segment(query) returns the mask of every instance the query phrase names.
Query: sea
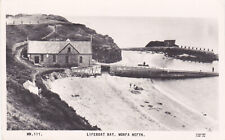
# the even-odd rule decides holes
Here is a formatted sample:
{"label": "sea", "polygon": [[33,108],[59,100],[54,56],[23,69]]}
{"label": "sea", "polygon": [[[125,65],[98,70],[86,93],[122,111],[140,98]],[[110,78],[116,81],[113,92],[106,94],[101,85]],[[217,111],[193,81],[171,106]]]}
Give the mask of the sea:
{"label": "sea", "polygon": [[148,42],[157,40],[159,41],[171,39],[172,40],[176,40],[176,44],[178,45],[213,49],[217,52],[218,48],[218,25],[217,20],[208,18],[190,18],[168,17],[65,17],[70,21],[74,23],[79,23],[84,24],[88,27],[94,29],[98,33],[111,36],[116,44],[121,48],[140,47],[144,47]]}
{"label": "sea", "polygon": [[[116,44],[121,48],[140,47],[144,47],[148,42],[157,40],[159,41],[171,39],[176,40],[176,44],[178,45],[202,48],[211,49],[216,53],[218,53],[218,25],[216,19],[198,18],[189,18],[167,17],[65,17],[71,22],[84,24],[88,27],[93,29],[98,33],[111,36]],[[161,92],[165,92],[175,99],[185,103],[190,106],[197,108],[203,112],[208,112],[211,117],[216,120],[218,119],[218,99],[219,95],[218,88],[218,77],[212,77],[210,78],[187,79],[175,80],[154,80],[155,86],[159,88]],[[198,71],[212,71],[212,67],[215,67],[215,72],[219,72],[218,67],[218,62],[216,61],[212,63],[204,63],[185,61],[175,59],[166,57],[162,54],[154,54],[150,52],[126,51],[122,51],[122,61],[116,63],[119,64],[136,66],[139,64],[144,62],[150,66],[159,68],[183,70]]]}

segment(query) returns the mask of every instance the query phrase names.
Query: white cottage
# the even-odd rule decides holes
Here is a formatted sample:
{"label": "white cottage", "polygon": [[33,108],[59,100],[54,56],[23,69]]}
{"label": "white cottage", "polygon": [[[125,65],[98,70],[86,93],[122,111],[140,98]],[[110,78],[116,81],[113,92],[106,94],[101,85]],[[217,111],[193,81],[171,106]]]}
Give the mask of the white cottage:
{"label": "white cottage", "polygon": [[79,66],[83,67],[90,66],[92,61],[92,46],[91,41],[70,41],[69,39],[66,41],[28,41],[27,55],[28,55],[29,60],[33,62],[34,64],[38,64],[42,66],[60,66],[64,67]]}

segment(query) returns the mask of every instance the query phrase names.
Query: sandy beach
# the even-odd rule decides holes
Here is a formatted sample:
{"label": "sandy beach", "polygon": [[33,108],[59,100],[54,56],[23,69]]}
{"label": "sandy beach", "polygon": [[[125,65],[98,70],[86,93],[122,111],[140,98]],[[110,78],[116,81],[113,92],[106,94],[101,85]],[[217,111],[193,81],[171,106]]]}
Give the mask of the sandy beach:
{"label": "sandy beach", "polygon": [[[86,78],[72,77],[59,79],[54,81],[49,80],[48,84],[52,91],[58,94],[62,100],[66,101],[69,105],[75,109],[78,114],[86,118],[91,125],[96,125],[103,130],[177,130],[191,130],[212,131],[217,129],[217,110],[213,109],[217,107],[216,101],[211,102],[211,95],[203,99],[204,91],[200,92],[196,97],[190,98],[195,92],[189,90],[191,95],[185,95],[186,93],[181,90],[180,95],[169,90],[169,88],[164,86],[162,81],[160,82],[149,79],[120,77],[103,74],[102,76]],[[134,91],[131,85],[135,85],[142,88],[143,90]],[[208,103],[211,107],[207,108]],[[214,93],[216,98],[217,93]],[[169,86],[172,86],[170,82]],[[197,101],[198,97],[200,101]]]}

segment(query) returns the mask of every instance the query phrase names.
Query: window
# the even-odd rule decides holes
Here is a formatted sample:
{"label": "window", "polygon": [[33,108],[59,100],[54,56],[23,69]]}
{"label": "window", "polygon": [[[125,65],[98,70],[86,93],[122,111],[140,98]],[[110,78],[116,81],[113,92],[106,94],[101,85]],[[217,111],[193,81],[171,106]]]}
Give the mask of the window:
{"label": "window", "polygon": [[44,61],[44,56],[45,55],[41,54],[41,61]]}
{"label": "window", "polygon": [[71,48],[68,48],[67,52],[70,53],[71,52]]}
{"label": "window", "polygon": [[56,62],[56,55],[54,53],[53,58],[53,62]]}
{"label": "window", "polygon": [[80,56],[80,63],[82,63],[82,56]]}

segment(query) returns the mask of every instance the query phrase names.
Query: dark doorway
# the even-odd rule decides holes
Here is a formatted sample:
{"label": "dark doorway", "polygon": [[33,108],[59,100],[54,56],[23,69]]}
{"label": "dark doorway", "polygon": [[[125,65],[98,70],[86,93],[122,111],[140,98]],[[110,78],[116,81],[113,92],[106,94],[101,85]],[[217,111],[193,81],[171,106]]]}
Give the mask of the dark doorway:
{"label": "dark doorway", "polygon": [[83,62],[82,57],[81,55],[80,57],[80,63],[82,63]]}
{"label": "dark doorway", "polygon": [[37,63],[39,63],[39,56],[35,56],[34,58],[34,62]]}
{"label": "dark doorway", "polygon": [[68,65],[69,61],[69,56],[66,56],[66,62]]}

